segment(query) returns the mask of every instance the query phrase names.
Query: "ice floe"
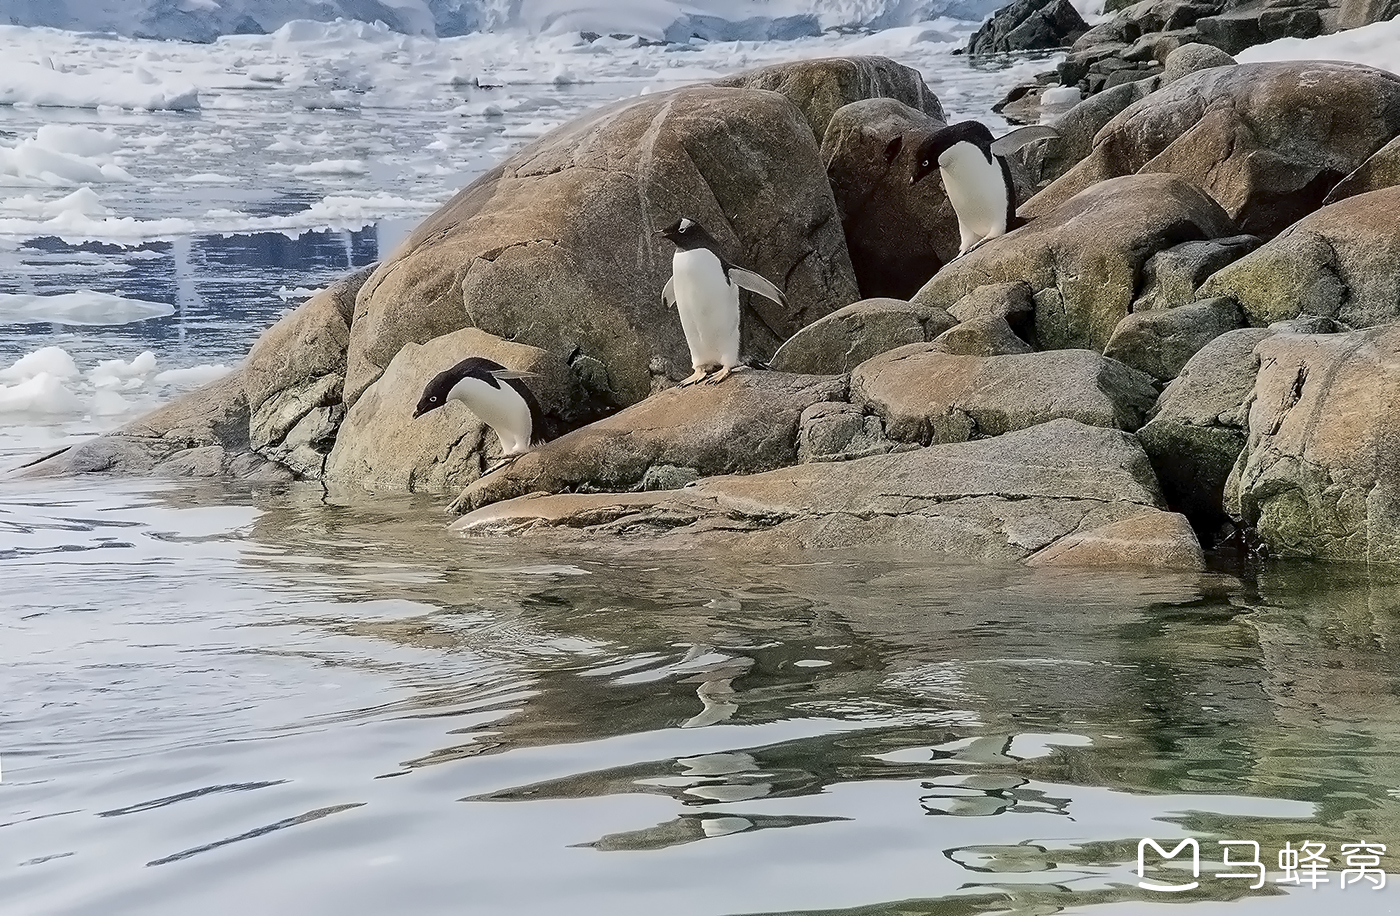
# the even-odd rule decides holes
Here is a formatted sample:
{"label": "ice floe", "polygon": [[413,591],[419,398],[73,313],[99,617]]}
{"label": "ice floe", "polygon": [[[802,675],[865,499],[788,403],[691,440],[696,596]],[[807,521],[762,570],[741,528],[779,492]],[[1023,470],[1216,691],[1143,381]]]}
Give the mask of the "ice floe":
{"label": "ice floe", "polygon": [[69,187],[81,184],[126,181],[133,181],[133,176],[114,161],[112,155],[120,146],[120,142],[111,132],[73,125],[46,124],[38,128],[35,136],[21,140],[15,146],[0,146],[0,183]]}
{"label": "ice floe", "polygon": [[176,310],[171,305],[87,290],[80,290],[75,292],[55,295],[39,295],[0,293],[0,324],[26,324],[49,323],[65,325],[92,326],[120,325],[171,315]]}
{"label": "ice floe", "polygon": [[93,108],[107,107],[144,110],[190,110],[199,108],[198,91],[190,85],[163,82],[142,68],[127,72],[115,68],[82,72],[71,72],[42,65],[8,60],[0,70],[0,105],[23,104],[52,107]]}
{"label": "ice floe", "polygon": [[221,364],[206,364],[158,371],[158,361],[153,352],[146,349],[129,360],[115,359],[101,360],[84,372],[69,353],[61,347],[49,346],[27,354],[8,367],[0,369],[0,413],[42,415],[61,419],[83,415],[110,417],[148,408],[153,401],[177,391],[192,389],[216,380],[231,371],[231,367]]}

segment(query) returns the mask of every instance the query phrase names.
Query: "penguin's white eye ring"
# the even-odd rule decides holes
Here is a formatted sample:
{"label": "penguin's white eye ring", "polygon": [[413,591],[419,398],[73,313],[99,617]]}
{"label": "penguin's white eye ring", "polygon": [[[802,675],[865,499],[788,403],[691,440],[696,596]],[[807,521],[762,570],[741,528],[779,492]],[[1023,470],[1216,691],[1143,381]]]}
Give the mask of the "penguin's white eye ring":
{"label": "penguin's white eye ring", "polygon": [[922,162],[922,167],[928,167],[930,164],[930,160],[926,159]]}
{"label": "penguin's white eye ring", "polygon": [[439,399],[437,396],[434,396],[429,399],[431,403],[437,403]]}

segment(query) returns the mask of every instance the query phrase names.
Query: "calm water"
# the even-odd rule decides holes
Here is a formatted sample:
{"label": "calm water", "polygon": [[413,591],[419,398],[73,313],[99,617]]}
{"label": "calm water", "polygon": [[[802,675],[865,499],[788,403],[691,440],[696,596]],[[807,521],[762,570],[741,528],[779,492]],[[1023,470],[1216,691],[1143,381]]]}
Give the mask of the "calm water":
{"label": "calm water", "polygon": [[[0,892],[7,913],[305,912],[310,913],[1146,913],[1165,897],[1134,887],[1137,840],[1191,835],[1203,841],[1205,869],[1219,871],[1218,839],[1257,840],[1270,864],[1285,842],[1399,842],[1396,587],[1343,571],[1265,570],[1255,578],[1049,575],[1020,569],[939,564],[909,556],[622,554],[539,551],[517,542],[448,539],[432,500],[348,504],[306,484],[272,492],[53,483],[0,490],[0,562],[11,603],[4,616]],[[1324,904],[1362,913],[1391,912],[1394,890],[1341,889],[1283,893],[1207,875],[1187,898],[1198,912],[1312,913]]]}
{"label": "calm water", "polygon": [[[1400,874],[1400,726],[1397,578],[1306,566],[1182,577],[1053,574],[881,554],[764,556],[582,552],[446,535],[440,500],[333,495],[312,484],[269,489],[104,480],[30,482],[0,477],[0,913],[9,914],[753,914],[762,913],[939,914],[1158,913],[1170,902],[1200,913],[1397,912],[1400,889],[1340,888],[1343,843],[1386,843],[1382,865]],[[104,291],[175,304],[175,316],[115,327],[0,326],[0,368],[42,346],[64,346],[83,367],[152,349],[163,368],[238,361],[258,332],[313,288],[393,247],[412,217],[351,232],[192,234],[127,247],[37,235],[0,239],[0,292]],[[437,199],[498,157],[527,118],[564,116],[628,87],[541,87],[534,103],[492,125],[443,125],[440,111],[308,111],[285,98],[177,116],[103,114],[103,124],[134,139],[168,134],[136,168],[137,185],[102,191],[116,213],[157,220],[231,208],[254,215],[293,213],[328,191],[292,175],[269,149],[288,133],[327,138],[306,160],[345,153],[370,163],[366,174],[337,178],[359,193]],[[120,422],[120,415],[0,416],[0,470]],[[1137,842],[1190,835],[1202,844],[1200,887],[1170,896],[1137,887]],[[1279,849],[1326,842],[1330,881],[1316,890],[1277,885]],[[1269,884],[1222,877],[1220,840],[1259,842]],[[972,110],[1000,94],[997,80],[948,65],[934,75]],[[93,114],[0,109],[0,135],[28,137],[41,122],[81,123]],[[209,168],[237,180],[191,191],[177,176]],[[1154,881],[1187,880],[1153,861]]]}

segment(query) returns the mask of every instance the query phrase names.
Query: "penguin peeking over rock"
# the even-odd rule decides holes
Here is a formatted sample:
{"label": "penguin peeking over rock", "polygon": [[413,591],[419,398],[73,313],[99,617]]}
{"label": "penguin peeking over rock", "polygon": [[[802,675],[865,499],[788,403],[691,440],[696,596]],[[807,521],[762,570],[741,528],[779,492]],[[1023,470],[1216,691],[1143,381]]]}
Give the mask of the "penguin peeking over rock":
{"label": "penguin peeking over rock", "polygon": [[716,242],[700,224],[688,218],[683,218],[658,233],[674,243],[677,249],[672,260],[673,274],[663,289],[663,302],[668,308],[675,304],[692,358],[693,374],[681,382],[682,388],[704,380],[715,385],[746,366],[740,362],[740,289],[750,290],[786,308],[787,302],[782,292],[761,275],[738,267],[725,258]]}
{"label": "penguin peeking over rock", "polygon": [[1001,236],[1025,223],[1016,214],[1016,193],[1009,166],[1004,157],[1036,141],[1059,137],[1059,132],[1049,126],[1037,125],[1020,128],[996,139],[985,125],[975,120],[950,125],[930,135],[919,147],[910,184],[916,184],[937,168],[942,179],[947,196],[958,218],[961,241],[958,257],[963,256],[987,240]]}
{"label": "penguin peeking over rock", "polygon": [[437,375],[427,384],[413,415],[415,419],[441,407],[451,400],[460,401],[498,435],[504,461],[491,472],[505,466],[545,441],[543,412],[537,399],[521,379],[535,377],[534,373],[511,370],[488,358],[470,357]]}

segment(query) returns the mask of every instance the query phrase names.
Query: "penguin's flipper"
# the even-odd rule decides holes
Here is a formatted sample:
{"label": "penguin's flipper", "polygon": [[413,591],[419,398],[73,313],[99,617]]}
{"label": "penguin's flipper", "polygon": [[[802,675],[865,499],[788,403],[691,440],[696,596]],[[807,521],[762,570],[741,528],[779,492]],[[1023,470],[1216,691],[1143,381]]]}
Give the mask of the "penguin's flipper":
{"label": "penguin's flipper", "polygon": [[1061,137],[1059,132],[1055,128],[1044,125],[1032,125],[1016,129],[993,141],[990,148],[994,155],[1003,156],[1008,155],[1036,141]]}
{"label": "penguin's flipper", "polygon": [[738,268],[730,268],[728,272],[729,279],[737,286],[758,294],[786,308],[788,303],[783,293],[773,284],[765,278],[756,273]]}
{"label": "penguin's flipper", "polygon": [[530,378],[538,377],[538,373],[520,370],[500,369],[495,370],[490,373],[493,377],[499,380],[504,380]]}
{"label": "penguin's flipper", "polygon": [[666,282],[662,293],[663,305],[667,308],[675,307],[676,303],[676,298],[674,290],[674,276]]}

